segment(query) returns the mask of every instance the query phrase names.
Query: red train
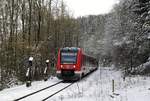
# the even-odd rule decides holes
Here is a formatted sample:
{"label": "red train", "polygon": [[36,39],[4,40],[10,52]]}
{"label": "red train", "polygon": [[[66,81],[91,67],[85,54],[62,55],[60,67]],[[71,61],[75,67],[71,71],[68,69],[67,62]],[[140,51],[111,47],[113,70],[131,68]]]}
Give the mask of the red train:
{"label": "red train", "polygon": [[56,72],[57,76],[59,79],[68,80],[76,80],[80,79],[85,75],[97,69],[98,67],[98,62],[96,58],[86,55],[81,48],[73,47],[67,47],[59,49],[57,63],[57,67]]}

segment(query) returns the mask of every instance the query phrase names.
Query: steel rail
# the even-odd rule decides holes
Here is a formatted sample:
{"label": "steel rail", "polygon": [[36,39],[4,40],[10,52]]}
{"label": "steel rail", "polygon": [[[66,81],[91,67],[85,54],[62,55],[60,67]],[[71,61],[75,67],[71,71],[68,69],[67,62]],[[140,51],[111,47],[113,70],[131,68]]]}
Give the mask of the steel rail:
{"label": "steel rail", "polygon": [[12,101],[18,101],[32,95],[40,92],[47,89],[59,84],[63,82],[64,81],[59,81],[61,82],[58,82],[49,86],[36,91],[28,94],[26,95],[21,97],[14,100]]}
{"label": "steel rail", "polygon": [[64,87],[56,92],[47,97],[42,100],[43,101],[45,101],[55,95],[69,87],[75,83],[76,82],[74,82],[70,84],[65,87]]}

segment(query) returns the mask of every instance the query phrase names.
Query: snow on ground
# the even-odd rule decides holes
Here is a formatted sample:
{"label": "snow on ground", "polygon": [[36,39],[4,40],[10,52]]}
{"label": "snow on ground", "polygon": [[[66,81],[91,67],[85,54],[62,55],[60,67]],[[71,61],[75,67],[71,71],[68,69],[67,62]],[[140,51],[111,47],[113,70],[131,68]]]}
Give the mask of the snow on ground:
{"label": "snow on ground", "polygon": [[[119,71],[114,70],[112,67],[100,67],[99,69],[87,77],[80,81],[74,84],[65,90],[64,90],[58,94],[47,100],[48,101],[150,101],[150,89],[149,91],[150,85],[150,77],[137,76],[133,77],[126,77],[125,81],[123,81],[121,72]],[[53,78],[55,79],[49,79],[47,82],[41,81],[36,82],[32,83],[32,86],[28,88],[25,87],[25,85],[20,86],[8,89],[6,89],[0,92],[0,101],[11,101],[15,98],[17,98],[21,96],[39,89],[46,87],[59,81],[57,78]],[[116,92],[112,93],[112,79],[114,79],[115,83],[115,91]],[[44,93],[44,96],[48,96],[51,94],[49,93]],[[33,98],[28,98],[28,100],[27,101],[31,100],[34,101]],[[41,98],[39,97],[41,96],[37,96],[36,101],[38,101],[38,97]],[[47,90],[47,92],[51,92],[49,91]]]}
{"label": "snow on ground", "polygon": [[108,68],[102,69],[100,67],[100,69],[90,75],[84,79],[70,87],[66,90],[63,91],[57,95],[47,101],[110,101],[113,99],[108,95],[110,95],[112,90],[111,87],[112,84],[111,83],[112,79],[115,78],[117,79],[121,77],[120,74],[121,76],[120,72],[113,71],[112,68]]}
{"label": "snow on ground", "polygon": [[60,81],[61,80],[56,79],[58,78],[52,78],[54,79],[50,78],[47,82],[41,81],[37,81],[32,83],[32,86],[27,88],[25,84],[20,86],[18,86],[11,88],[3,90],[0,92],[0,101],[11,101],[18,98],[23,96],[24,95],[28,94],[41,89],[48,86],[56,83]]}
{"label": "snow on ground", "polygon": [[[83,80],[77,83],[53,97],[46,101],[150,101],[150,90],[147,89],[150,87],[150,78],[148,77],[143,77],[139,76],[135,77],[126,77],[125,81],[123,81],[122,74],[120,71],[117,71],[112,68],[108,67],[103,68],[101,67],[100,69],[90,75],[90,76]],[[116,92],[112,93],[112,80],[116,81],[115,82],[115,91]]]}

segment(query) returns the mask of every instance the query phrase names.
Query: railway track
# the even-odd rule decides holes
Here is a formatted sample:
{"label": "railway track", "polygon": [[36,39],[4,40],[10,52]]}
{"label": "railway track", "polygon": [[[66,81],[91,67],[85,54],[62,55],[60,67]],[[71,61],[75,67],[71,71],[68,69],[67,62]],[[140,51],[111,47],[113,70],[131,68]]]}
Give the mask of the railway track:
{"label": "railway track", "polygon": [[45,101],[58,93],[69,87],[73,84],[75,83],[72,83],[70,84],[65,87],[64,87],[61,89],[50,95],[42,100],[43,101]]}
{"label": "railway track", "polygon": [[[14,100],[12,101],[31,101],[29,100],[38,101],[45,101],[57,94],[62,91],[69,87],[75,83],[77,83],[75,81],[70,83],[67,83],[63,81],[59,81],[61,82],[58,82],[54,84],[39,90],[26,95],[21,97]],[[89,76],[90,73],[89,73],[83,77],[82,80],[83,80],[88,76]],[[93,70],[91,73],[94,72]]]}
{"label": "railway track", "polygon": [[[52,97],[58,93],[62,91],[75,83],[77,82],[73,81],[75,82],[71,83],[68,85],[59,90],[52,94],[40,101],[45,101]],[[96,69],[87,74],[82,77],[82,80],[86,79],[86,77],[90,76],[88,75],[94,72],[96,70],[98,69]],[[77,81],[78,82],[81,80]]]}
{"label": "railway track", "polygon": [[63,82],[64,81],[59,81],[61,82],[58,82],[49,86],[36,91],[28,94],[19,98],[18,98],[13,101],[18,101],[30,96],[40,92],[52,87],[57,85]]}
{"label": "railway track", "polygon": [[29,100],[38,101],[45,101],[55,95],[62,91],[70,86],[76,82],[68,83],[64,83],[64,81],[60,81],[60,82],[54,84],[39,90],[26,95],[21,97],[14,100],[12,101],[31,101]]}

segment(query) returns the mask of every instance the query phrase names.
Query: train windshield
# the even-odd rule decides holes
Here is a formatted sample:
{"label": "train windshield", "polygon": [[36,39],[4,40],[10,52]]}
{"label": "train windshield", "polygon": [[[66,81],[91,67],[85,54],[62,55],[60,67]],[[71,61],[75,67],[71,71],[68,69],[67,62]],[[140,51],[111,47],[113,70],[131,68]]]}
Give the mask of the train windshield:
{"label": "train windshield", "polygon": [[77,56],[77,52],[61,52],[61,64],[76,64]]}

